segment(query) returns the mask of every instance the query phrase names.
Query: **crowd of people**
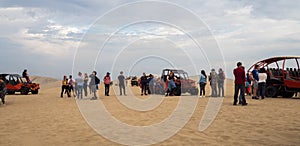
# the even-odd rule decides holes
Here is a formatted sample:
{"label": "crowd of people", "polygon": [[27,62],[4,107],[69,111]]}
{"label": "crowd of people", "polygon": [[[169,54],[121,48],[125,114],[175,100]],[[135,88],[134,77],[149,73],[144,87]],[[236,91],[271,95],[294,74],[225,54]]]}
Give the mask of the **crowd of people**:
{"label": "crowd of people", "polygon": [[211,97],[225,97],[224,92],[224,88],[225,74],[221,67],[218,71],[218,73],[214,70],[216,69],[211,69],[209,76],[207,76],[205,71],[203,70],[201,70],[200,77],[199,81],[198,81],[200,89],[199,94],[200,97],[205,97],[205,89],[207,82],[207,78],[210,84],[211,90]]}
{"label": "crowd of people", "polygon": [[245,94],[249,95],[253,92],[252,99],[257,99],[255,100],[262,99],[262,101],[265,97],[266,84],[267,76],[267,72],[265,68],[264,67],[260,68],[259,67],[258,65],[255,65],[253,70],[251,72],[245,73],[245,70],[241,62],[237,62],[237,68],[234,69],[233,72],[235,79],[235,85],[234,100],[233,105],[237,105],[237,101],[240,104],[244,105],[244,106],[248,104],[245,98]]}
{"label": "crowd of people", "polygon": [[[235,87],[234,85],[234,98],[233,105],[240,104],[244,106],[248,104],[246,100],[245,95],[252,95],[252,99],[265,99],[266,81],[268,77],[266,69],[264,67],[260,68],[256,64],[253,70],[246,73],[244,68],[241,62],[237,62],[237,67],[233,70]],[[91,100],[95,100],[98,99],[97,92],[100,81],[95,70],[90,74],[78,72],[75,80],[71,74],[67,79],[67,75],[63,76],[62,84],[61,89],[61,99],[65,93],[69,97],[73,96],[83,100],[83,96],[87,97],[89,92],[92,96]],[[167,95],[165,96],[172,95],[172,90],[176,87],[174,74],[171,70],[166,80],[169,82],[162,81],[162,78],[156,80],[152,74],[146,75],[146,73],[143,73],[139,80],[139,85],[141,89],[141,96],[156,93],[154,92],[162,90]],[[199,97],[205,97],[206,93],[205,88],[208,82],[210,83],[211,93],[210,97],[224,97],[224,90],[225,72],[220,67],[217,74],[216,69],[212,69],[208,76],[205,71],[206,70],[201,70],[200,78],[198,82],[200,88],[199,93]],[[120,95],[126,95],[126,80],[122,70],[118,77],[118,83],[120,91]],[[111,78],[109,72],[107,72],[103,79],[105,91],[105,96],[109,96],[110,88],[112,84]],[[4,80],[0,78],[0,97],[3,104],[5,104],[6,86]],[[26,82],[30,83],[31,81],[26,68],[22,73],[22,77],[26,79]],[[159,90],[156,89],[160,86]],[[168,85],[164,85],[165,82]]]}
{"label": "crowd of people", "polygon": [[[91,94],[92,95],[91,100],[97,100],[98,98],[97,94],[97,90],[99,90],[100,79],[98,78],[97,73],[98,72],[94,71],[89,75],[86,73],[82,74],[84,73],[78,72],[77,78],[76,76],[75,80],[71,74],[68,79],[66,75],[63,76],[61,90],[61,97],[62,99],[64,94],[66,94],[68,98],[72,96],[78,99],[83,99],[83,96],[87,97],[88,93]],[[107,72],[103,79],[105,92],[105,96],[109,96],[110,91],[110,87],[112,84],[111,77],[109,72]],[[120,95],[122,95],[122,92],[126,97],[125,84],[125,76],[123,75],[123,71],[121,71],[119,76],[118,76],[120,91]],[[89,88],[89,92],[88,91],[88,87]]]}
{"label": "crowd of people", "polygon": [[141,89],[141,96],[146,95],[153,93],[154,93],[154,76],[151,74],[150,73],[147,77],[146,73],[143,73],[139,80],[139,84]]}
{"label": "crowd of people", "polygon": [[[69,75],[69,79],[65,74],[63,77],[61,89],[61,98],[63,98],[63,94],[67,94],[67,97],[71,97],[72,95],[75,97],[77,96],[78,99],[83,99],[83,96],[87,97],[88,96],[88,86],[90,90],[90,92],[89,93],[93,95],[94,96],[90,99],[94,100],[97,99],[97,93],[96,95],[98,85],[100,82],[99,78],[96,76],[98,72],[94,71],[89,75],[89,77],[87,73],[82,74],[84,73],[78,72],[78,73],[77,77],[74,80],[72,75]],[[89,83],[87,82],[90,81]]]}

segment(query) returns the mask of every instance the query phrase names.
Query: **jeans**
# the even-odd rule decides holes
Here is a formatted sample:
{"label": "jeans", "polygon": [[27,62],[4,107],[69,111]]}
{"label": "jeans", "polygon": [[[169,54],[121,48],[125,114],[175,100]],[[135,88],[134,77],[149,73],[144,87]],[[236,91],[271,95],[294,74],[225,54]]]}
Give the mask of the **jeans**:
{"label": "jeans", "polygon": [[105,96],[109,96],[109,90],[110,84],[105,84]]}
{"label": "jeans", "polygon": [[149,84],[149,87],[148,94],[154,94],[154,85],[153,84]]}
{"label": "jeans", "polygon": [[96,95],[97,91],[97,85],[90,85],[90,89],[91,93],[92,93],[95,95],[92,97],[97,99],[97,93]]}
{"label": "jeans", "polygon": [[82,92],[83,90],[83,86],[81,85],[77,85],[77,95],[79,100],[79,96],[82,100],[83,95]]}
{"label": "jeans", "polygon": [[124,93],[125,96],[126,94],[125,89],[125,85],[123,84],[119,84],[120,94],[121,96],[122,94],[122,89]]}
{"label": "jeans", "polygon": [[214,83],[212,84],[211,85],[211,91],[212,89],[211,97],[216,97],[217,95],[217,85],[218,84]]}
{"label": "jeans", "polygon": [[61,97],[63,97],[63,94],[64,92],[67,93],[67,96],[70,97],[69,88],[69,86],[67,85],[62,85],[61,90]]}
{"label": "jeans", "polygon": [[[219,93],[218,91],[218,96],[221,97],[221,96],[224,97],[224,82],[218,82],[218,89]],[[221,95],[221,93],[222,93],[222,94]]]}
{"label": "jeans", "polygon": [[3,104],[5,104],[5,99],[6,91],[1,91],[0,93],[0,97]]}
{"label": "jeans", "polygon": [[142,88],[141,93],[142,95],[144,93],[146,96],[147,94],[147,83],[143,83],[141,84]]}
{"label": "jeans", "polygon": [[175,82],[173,80],[169,80],[168,83],[168,87],[169,91],[172,91],[173,88],[176,88]]}
{"label": "jeans", "polygon": [[202,96],[202,92],[205,97],[205,89],[206,83],[200,83],[200,96]]}
{"label": "jeans", "polygon": [[88,85],[85,83],[84,82],[83,87],[84,95],[87,96],[88,92],[87,94],[87,89]]}
{"label": "jeans", "polygon": [[235,84],[234,100],[234,104],[238,104],[237,103],[238,100],[237,100],[239,92],[240,92],[241,100],[242,104],[246,104],[245,93],[245,85],[243,84]]}
{"label": "jeans", "polygon": [[260,82],[262,83],[258,83],[258,89],[257,96],[260,97],[260,95],[263,99],[265,96],[266,83],[264,82]]}

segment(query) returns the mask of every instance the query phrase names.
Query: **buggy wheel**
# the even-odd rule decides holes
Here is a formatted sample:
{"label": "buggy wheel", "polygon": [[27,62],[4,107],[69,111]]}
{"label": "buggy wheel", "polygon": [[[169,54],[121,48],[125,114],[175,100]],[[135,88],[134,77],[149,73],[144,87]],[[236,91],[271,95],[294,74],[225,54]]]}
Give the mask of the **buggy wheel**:
{"label": "buggy wheel", "polygon": [[197,95],[198,93],[198,89],[196,88],[194,88],[190,90],[190,94],[193,95]]}
{"label": "buggy wheel", "polygon": [[30,92],[33,94],[38,94],[39,91],[37,90],[35,90]]}
{"label": "buggy wheel", "polygon": [[268,86],[266,89],[265,93],[266,97],[277,97],[277,92],[278,92],[276,88],[273,86]]}
{"label": "buggy wheel", "polygon": [[29,89],[25,87],[21,88],[21,94],[23,95],[27,95],[29,93]]}
{"label": "buggy wheel", "polygon": [[7,91],[7,94],[11,95],[15,94],[15,91]]}
{"label": "buggy wheel", "polygon": [[181,96],[181,87],[180,86],[175,88],[174,87],[173,94],[176,96]]}

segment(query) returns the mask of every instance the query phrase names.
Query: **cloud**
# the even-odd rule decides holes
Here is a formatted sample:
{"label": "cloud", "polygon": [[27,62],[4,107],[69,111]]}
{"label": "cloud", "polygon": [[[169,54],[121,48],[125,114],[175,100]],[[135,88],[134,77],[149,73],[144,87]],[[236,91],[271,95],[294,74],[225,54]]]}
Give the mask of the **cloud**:
{"label": "cloud", "polygon": [[[236,61],[244,61],[246,66],[260,59],[278,55],[300,55],[298,49],[300,38],[300,8],[300,3],[296,1],[268,1],[248,0],[244,1],[220,0],[205,1],[207,0],[169,1],[179,6],[177,10],[170,13],[166,11],[175,5],[162,5],[157,1],[148,9],[147,5],[129,9],[121,8],[123,13],[117,10],[106,13],[111,9],[133,1],[123,0],[110,1],[104,0],[74,0],[70,1],[56,0],[49,1],[29,0],[25,2],[4,0],[0,2],[0,27],[5,29],[0,30],[1,51],[12,56],[17,52],[25,53],[23,59],[12,58],[12,62],[5,64],[5,68],[13,71],[16,64],[27,65],[24,63],[32,64],[32,70],[38,71],[41,63],[50,64],[46,72],[52,72],[51,75],[64,73],[60,69],[65,68],[71,69],[74,53],[79,53],[80,59],[87,65],[82,70],[90,71],[93,67],[96,56],[102,44],[112,32],[120,29],[113,37],[105,47],[105,54],[102,61],[108,59],[102,64],[109,64],[109,56],[116,55],[120,49],[133,42],[139,40],[137,44],[128,46],[139,51],[128,52],[128,56],[143,55],[142,50],[137,50],[142,47],[146,48],[172,47],[181,48],[194,58],[198,68],[204,68],[208,70],[212,67],[220,66],[222,58],[213,52],[223,53],[228,69],[227,74],[231,75],[231,68],[235,67]],[[192,19],[187,19],[191,15],[190,11],[197,15],[203,23],[194,24]],[[170,53],[168,48],[160,50],[162,55],[169,53],[173,57],[182,55],[175,51]],[[136,17],[145,18],[146,22],[130,24]],[[187,36],[187,32],[201,43],[199,47]],[[205,62],[205,52],[210,58],[211,66],[207,66]],[[108,16],[101,25],[96,20],[101,20],[101,16]],[[105,71],[110,69],[109,65],[105,65],[98,69]],[[169,25],[160,21],[154,22],[151,18],[178,25]],[[213,43],[214,39],[211,35],[215,37],[220,47]],[[34,61],[31,56],[38,58],[40,62]],[[60,68],[56,68],[55,64],[60,64]],[[162,45],[159,39],[167,44]],[[187,11],[184,11],[179,7],[183,7]],[[177,28],[180,24],[183,24],[181,28]],[[119,27],[117,22],[122,22]],[[91,61],[85,61],[92,57]],[[129,25],[124,27],[123,23]],[[81,50],[77,50],[78,45]],[[198,50],[200,46],[203,50]],[[27,60],[22,64],[22,60]],[[191,68],[186,65],[187,69]],[[141,51],[141,54],[136,53]]]}

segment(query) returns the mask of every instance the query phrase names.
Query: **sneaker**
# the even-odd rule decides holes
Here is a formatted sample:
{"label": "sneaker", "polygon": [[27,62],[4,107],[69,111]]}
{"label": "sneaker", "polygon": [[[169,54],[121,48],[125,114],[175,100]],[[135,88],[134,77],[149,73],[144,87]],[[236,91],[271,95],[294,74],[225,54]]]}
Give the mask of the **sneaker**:
{"label": "sneaker", "polygon": [[242,106],[247,106],[249,104],[247,103],[243,103]]}

